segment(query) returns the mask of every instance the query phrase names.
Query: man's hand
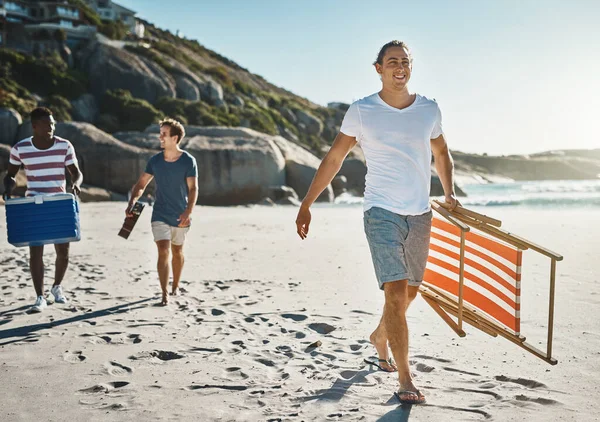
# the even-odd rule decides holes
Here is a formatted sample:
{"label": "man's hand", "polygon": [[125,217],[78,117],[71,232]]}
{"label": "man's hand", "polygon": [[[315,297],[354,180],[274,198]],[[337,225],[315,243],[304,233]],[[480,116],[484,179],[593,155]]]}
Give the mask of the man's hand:
{"label": "man's hand", "polygon": [[180,216],[178,219],[179,223],[178,227],[188,227],[191,223],[191,211],[186,209]]}
{"label": "man's hand", "polygon": [[309,231],[309,227],[311,222],[311,214],[309,208],[304,206],[301,206],[298,213],[296,221],[297,232],[300,238],[304,240],[307,236]]}
{"label": "man's hand", "polygon": [[74,183],[71,187],[71,190],[74,195],[79,196],[81,192],[81,189],[79,185],[75,184]]}
{"label": "man's hand", "polygon": [[3,181],[4,185],[4,192],[2,196],[3,200],[5,201],[10,198],[12,191],[16,185],[16,182],[14,178],[7,175],[4,179]]}
{"label": "man's hand", "polygon": [[445,195],[445,202],[443,206],[452,212],[457,206],[461,205],[461,204],[455,196],[454,194],[449,194],[451,195]]}
{"label": "man's hand", "polygon": [[129,203],[125,211],[126,217],[129,218],[133,217],[132,209],[134,204],[130,203]]}

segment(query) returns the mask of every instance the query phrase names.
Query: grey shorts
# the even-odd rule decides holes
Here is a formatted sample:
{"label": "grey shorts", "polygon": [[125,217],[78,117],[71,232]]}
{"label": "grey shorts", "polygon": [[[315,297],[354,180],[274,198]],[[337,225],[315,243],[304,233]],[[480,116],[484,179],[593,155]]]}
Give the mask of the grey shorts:
{"label": "grey shorts", "polygon": [[161,221],[155,221],[151,223],[153,236],[155,242],[163,240],[170,240],[173,245],[180,246],[184,244],[187,232],[189,231],[190,227],[174,227],[167,224]]}
{"label": "grey shorts", "polygon": [[381,290],[384,283],[407,279],[410,286],[419,286],[422,281],[428,257],[432,217],[431,210],[423,215],[411,216],[400,215],[378,207],[374,207],[364,212],[364,227],[371,253],[376,275]]}

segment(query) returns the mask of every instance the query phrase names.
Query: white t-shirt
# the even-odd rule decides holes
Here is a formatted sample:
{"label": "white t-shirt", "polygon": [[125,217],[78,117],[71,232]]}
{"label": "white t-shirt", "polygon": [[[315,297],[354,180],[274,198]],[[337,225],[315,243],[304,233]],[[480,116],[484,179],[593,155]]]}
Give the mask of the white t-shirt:
{"label": "white t-shirt", "polygon": [[346,113],[340,131],[346,135],[356,138],[364,152],[367,166],[364,200],[364,211],[374,207],[379,207],[401,215],[420,215],[430,211],[429,200],[431,173],[431,149],[430,140],[442,135],[441,113],[437,103],[417,94],[414,103],[403,109],[394,108],[383,101],[377,92],[352,104]]}

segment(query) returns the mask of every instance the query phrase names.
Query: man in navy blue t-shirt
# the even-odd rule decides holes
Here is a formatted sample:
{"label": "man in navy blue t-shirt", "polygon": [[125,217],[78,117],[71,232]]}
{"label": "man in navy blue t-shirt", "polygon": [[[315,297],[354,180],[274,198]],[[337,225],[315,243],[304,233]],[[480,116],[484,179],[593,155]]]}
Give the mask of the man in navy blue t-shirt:
{"label": "man in navy blue t-shirt", "polygon": [[172,265],[173,279],[171,295],[177,295],[179,284],[184,262],[183,247],[184,241],[191,224],[191,214],[198,197],[197,166],[195,158],[178,146],[185,135],[185,131],[181,123],[173,119],[166,119],[160,122],[160,141],[163,151],[151,157],[144,172],[132,189],[131,196],[126,212],[126,216],[131,216],[131,208],[142,195],[149,182],[154,178],[156,183],[155,201],[151,220],[153,236],[158,248],[158,262],[157,267],[162,293],[161,305],[166,305],[168,301],[167,289],[170,270],[169,259],[172,251]]}

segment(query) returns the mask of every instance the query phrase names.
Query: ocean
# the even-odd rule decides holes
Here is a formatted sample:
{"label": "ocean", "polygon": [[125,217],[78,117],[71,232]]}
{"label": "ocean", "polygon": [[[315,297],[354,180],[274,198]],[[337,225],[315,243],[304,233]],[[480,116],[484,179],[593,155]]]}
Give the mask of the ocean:
{"label": "ocean", "polygon": [[[594,180],[575,180],[537,181],[478,184],[466,184],[461,186],[468,196],[459,198],[463,206],[487,206],[491,207],[512,206],[535,207],[577,207],[596,207],[600,208],[600,179]],[[336,204],[351,205],[362,204],[362,198],[343,194],[336,198]]]}

